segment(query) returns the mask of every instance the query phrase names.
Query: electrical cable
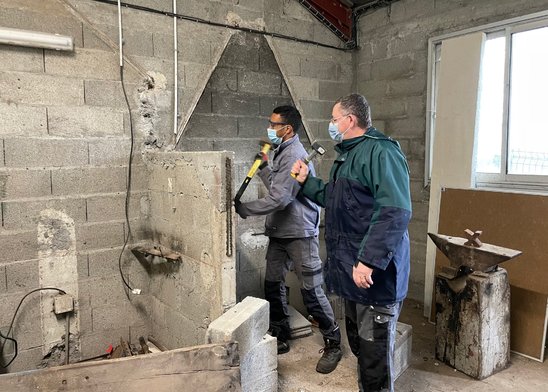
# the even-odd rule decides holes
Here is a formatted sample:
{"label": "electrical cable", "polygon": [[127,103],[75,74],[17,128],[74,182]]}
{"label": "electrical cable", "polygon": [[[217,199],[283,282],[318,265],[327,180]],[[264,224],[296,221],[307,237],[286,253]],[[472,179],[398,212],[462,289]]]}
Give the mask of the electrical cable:
{"label": "electrical cable", "polygon": [[[55,290],[62,294],[67,294],[64,290],[58,288],[52,287],[42,287],[44,288],[39,288],[32,290],[23,296],[18,305],[14,313],[8,330],[5,336],[0,330],[0,336],[6,340],[11,340],[14,344],[14,357],[5,365],[0,365],[4,368],[6,368],[14,361],[18,354],[18,349],[17,340],[8,336],[12,330],[15,319],[18,312],[24,300],[31,294],[38,291]],[[2,358],[5,345],[5,341],[0,348],[0,356]]]}
{"label": "electrical cable", "polygon": [[123,44],[122,39],[122,31],[121,6],[122,3],[118,0],[119,41],[120,61],[120,79],[124,97],[127,107],[129,116],[130,136],[130,150],[128,162],[127,184],[126,188],[125,205],[125,217],[127,228],[127,233],[124,239],[124,243],[119,255],[118,261],[118,265],[121,278],[125,286],[134,294],[140,294],[141,290],[137,288],[132,288],[131,286],[124,276],[122,268],[122,257],[125,249],[131,236],[131,228],[129,218],[129,206],[131,189],[132,175],[132,169],[134,145],[134,133],[132,115],[130,104],[125,86],[122,47]]}
{"label": "electrical cable", "polygon": [[[125,3],[120,3],[125,7],[138,10],[167,16],[198,23],[235,30],[277,38],[303,43],[315,45],[322,47],[345,51],[350,51],[356,48],[354,41],[349,41],[350,47],[339,47],[315,41],[293,37],[286,35],[272,32],[268,32],[256,29],[230,25],[222,23],[210,21],[201,18],[184,15],[133,4]],[[118,3],[116,0],[91,0],[100,3],[114,5]]]}

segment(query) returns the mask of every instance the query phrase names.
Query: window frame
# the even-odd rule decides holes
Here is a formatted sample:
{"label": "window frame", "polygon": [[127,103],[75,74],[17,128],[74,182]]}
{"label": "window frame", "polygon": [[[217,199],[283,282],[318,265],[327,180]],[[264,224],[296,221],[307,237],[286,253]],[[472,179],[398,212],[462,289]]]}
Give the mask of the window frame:
{"label": "window frame", "polygon": [[544,27],[548,27],[548,10],[536,13],[514,18],[430,38],[428,42],[427,106],[426,115],[426,124],[424,182],[425,187],[429,186],[431,177],[434,134],[436,121],[437,79],[439,72],[439,57],[443,40],[483,31],[487,35],[493,34],[506,36],[506,41],[503,111],[503,121],[501,150],[501,160],[502,164],[500,173],[475,173],[476,188],[500,188],[547,193],[548,176],[540,175],[529,175],[507,174],[507,155],[510,85],[511,38],[512,34]]}

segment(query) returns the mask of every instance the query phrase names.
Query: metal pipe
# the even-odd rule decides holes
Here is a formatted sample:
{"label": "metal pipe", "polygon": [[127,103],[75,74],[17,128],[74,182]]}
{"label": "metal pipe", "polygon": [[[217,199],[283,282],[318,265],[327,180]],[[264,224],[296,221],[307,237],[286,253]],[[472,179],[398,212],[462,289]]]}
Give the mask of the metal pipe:
{"label": "metal pipe", "polygon": [[121,0],[118,0],[118,18],[119,38],[119,63],[120,67],[123,67],[123,50],[122,46],[123,46],[122,25],[122,17],[121,4]]}
{"label": "metal pipe", "polygon": [[178,50],[177,15],[177,0],[173,0],[173,28],[174,36],[173,40],[174,44],[174,101],[173,124],[173,133],[176,135],[178,131],[178,69]]}
{"label": "metal pipe", "polygon": [[166,347],[157,340],[151,335],[148,335],[147,340],[150,342],[162,351],[169,351],[167,347]]}

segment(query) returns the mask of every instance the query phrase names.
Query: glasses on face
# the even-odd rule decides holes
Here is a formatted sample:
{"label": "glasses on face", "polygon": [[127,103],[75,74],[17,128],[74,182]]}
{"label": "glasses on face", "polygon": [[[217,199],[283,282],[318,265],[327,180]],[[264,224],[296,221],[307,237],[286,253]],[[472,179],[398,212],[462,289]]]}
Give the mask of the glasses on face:
{"label": "glasses on face", "polygon": [[269,125],[272,129],[273,128],[276,126],[283,126],[288,125],[287,123],[279,122],[275,122],[269,121]]}
{"label": "glasses on face", "polygon": [[344,114],[336,118],[331,117],[331,122],[334,124],[336,124],[339,119],[340,121],[340,119],[350,115],[351,114]]}

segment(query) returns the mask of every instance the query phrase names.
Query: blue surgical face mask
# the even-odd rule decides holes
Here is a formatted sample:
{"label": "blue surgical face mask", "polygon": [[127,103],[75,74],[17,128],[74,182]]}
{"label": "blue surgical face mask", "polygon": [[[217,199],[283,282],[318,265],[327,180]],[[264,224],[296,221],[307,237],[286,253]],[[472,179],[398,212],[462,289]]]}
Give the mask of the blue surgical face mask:
{"label": "blue surgical face mask", "polygon": [[272,128],[269,128],[267,129],[268,137],[272,143],[276,145],[280,145],[283,141],[283,137],[279,137],[277,136],[277,132],[276,130]]}
{"label": "blue surgical face mask", "polygon": [[343,136],[338,130],[338,129],[337,125],[330,122],[329,124],[328,131],[330,136],[335,142],[339,143],[343,140]]}
{"label": "blue surgical face mask", "polygon": [[340,133],[337,125],[330,122],[329,125],[328,131],[330,136],[335,142],[339,143],[343,141],[344,135],[350,128],[351,127],[347,128],[344,132]]}

